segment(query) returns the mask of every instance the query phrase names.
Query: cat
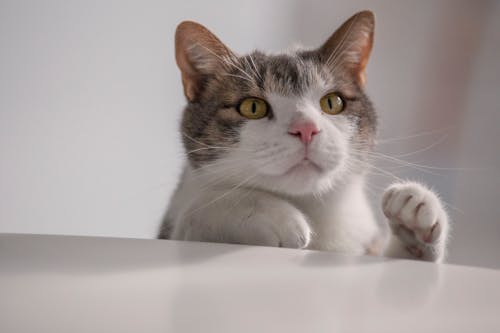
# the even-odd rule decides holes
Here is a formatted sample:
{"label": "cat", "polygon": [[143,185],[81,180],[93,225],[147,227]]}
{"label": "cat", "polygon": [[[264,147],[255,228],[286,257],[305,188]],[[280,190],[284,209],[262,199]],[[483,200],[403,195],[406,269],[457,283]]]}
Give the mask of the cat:
{"label": "cat", "polygon": [[[334,251],[359,255],[368,254],[441,262],[445,257],[449,226],[447,214],[437,194],[424,185],[410,181],[391,184],[382,196],[382,208],[390,228],[381,228],[377,223],[365,193],[365,179],[369,171],[367,160],[375,145],[377,118],[373,106],[363,90],[365,83],[365,68],[373,45],[374,15],[369,11],[362,11],[352,16],[317,49],[297,49],[279,54],[268,54],[258,51],[245,55],[236,55],[205,27],[195,22],[185,21],[178,25],[175,37],[175,57],[181,72],[184,91],[187,102],[181,124],[183,143],[186,150],[187,162],[160,229],[159,238],[166,239],[219,242]],[[392,231],[388,238],[385,234],[387,229]]]}

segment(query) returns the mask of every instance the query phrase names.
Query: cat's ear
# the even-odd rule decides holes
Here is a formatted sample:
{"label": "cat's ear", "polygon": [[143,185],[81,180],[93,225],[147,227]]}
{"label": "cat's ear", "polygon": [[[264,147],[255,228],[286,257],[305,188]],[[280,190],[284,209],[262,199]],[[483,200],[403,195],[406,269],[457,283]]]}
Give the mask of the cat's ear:
{"label": "cat's ear", "polygon": [[222,67],[225,59],[234,55],[216,36],[203,26],[195,22],[185,21],[178,25],[175,36],[175,54],[177,64],[181,71],[185,96],[189,101],[193,101],[203,88],[204,76],[214,73]]}
{"label": "cat's ear", "polygon": [[352,74],[357,82],[362,86],[366,83],[365,70],[373,44],[374,26],[374,14],[370,11],[363,11],[354,15],[349,19],[339,28],[335,32],[320,48],[320,58],[325,65],[330,66],[332,70],[339,67],[347,68]]}

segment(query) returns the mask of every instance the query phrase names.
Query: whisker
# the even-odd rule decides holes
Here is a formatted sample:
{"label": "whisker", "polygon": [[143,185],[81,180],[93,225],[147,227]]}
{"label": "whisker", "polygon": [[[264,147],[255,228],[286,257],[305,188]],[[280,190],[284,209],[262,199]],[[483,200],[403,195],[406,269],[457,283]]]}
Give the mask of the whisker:
{"label": "whisker", "polygon": [[355,148],[352,148],[352,151],[360,156],[365,156],[368,158],[377,158],[381,160],[400,164],[408,167],[412,167],[417,169],[426,172],[427,170],[424,169],[430,169],[439,168],[437,167],[429,166],[417,164],[413,162],[411,162],[404,160],[388,155],[379,152],[367,151],[359,150]]}
{"label": "whisker", "polygon": [[235,68],[245,75],[249,81],[253,82],[253,80],[252,76],[248,74],[245,70],[235,64],[234,58],[236,57],[234,53],[230,53],[231,57],[227,58],[228,57],[222,57],[209,48],[204,45],[198,43],[194,45],[200,46],[209,52],[221,61],[221,63],[227,65],[231,66]]}
{"label": "whisker", "polygon": [[206,208],[211,205],[227,196],[235,191],[246,183],[255,178],[259,176],[258,171],[251,176],[246,178],[242,181],[237,184],[229,190],[225,192],[221,195],[210,201],[208,203],[201,206],[187,213],[185,216],[188,216],[202,209]]}
{"label": "whisker", "polygon": [[248,67],[252,73],[252,74],[256,76],[254,77],[257,77],[257,75],[251,64],[248,59],[249,58],[243,57],[245,58],[241,58],[245,61],[245,63]]}
{"label": "whisker", "polygon": [[365,164],[366,165],[370,168],[372,168],[383,174],[384,174],[399,181],[403,181],[402,179],[394,174],[383,169],[377,167],[372,164],[371,164],[366,161],[361,160],[359,159],[355,159],[357,158],[353,156],[356,162]]}
{"label": "whisker", "polygon": [[186,133],[184,132],[182,132],[182,135],[186,137],[194,142],[204,146],[206,147],[210,147],[210,146],[200,141],[193,138]]}
{"label": "whisker", "polygon": [[[432,166],[424,165],[407,161],[402,160],[388,155],[385,155],[381,153],[366,153],[372,157],[376,157],[382,159],[384,159],[388,161],[392,161],[396,163],[399,163],[419,169],[440,170],[449,171],[464,171],[479,170],[476,168],[458,168],[444,167]],[[426,170],[425,172],[429,172],[430,171]]]}
{"label": "whisker", "polygon": [[249,197],[254,191],[255,193],[256,186],[252,186],[248,187],[248,190],[244,195],[240,196],[239,200],[238,200],[228,209],[227,214],[229,214],[232,209],[233,209],[241,202],[245,199]]}
{"label": "whisker", "polygon": [[[242,186],[243,186],[260,175],[259,170],[260,168],[281,161],[276,161],[272,159],[272,160],[264,162],[259,165],[255,168],[256,170],[251,176],[246,178],[240,182],[228,191],[211,201],[205,205],[196,209],[197,210],[205,208],[223,198]],[[193,211],[188,214],[190,214],[194,213],[194,211]],[[243,170],[244,173],[247,170]],[[223,178],[227,178],[226,176]],[[237,172],[236,175],[238,174]]]}
{"label": "whisker", "polygon": [[242,79],[247,81],[253,83],[253,80],[251,80],[243,76],[235,74],[227,73],[223,75],[227,76],[234,77]]}
{"label": "whisker", "polygon": [[414,155],[427,151],[440,144],[446,140],[448,136],[448,134],[444,134],[442,137],[428,146],[418,150],[412,152],[401,154],[393,155],[396,157],[405,157]]}
{"label": "whisker", "polygon": [[[362,163],[366,163],[367,166],[376,170],[382,173],[382,174],[395,179],[402,182],[404,180],[400,178],[389,172],[385,171],[384,170],[374,166],[373,164],[368,163],[365,161],[357,160],[357,162]],[[455,206],[447,202],[443,199],[441,198],[440,200],[442,201],[444,205],[462,214],[464,212]],[[382,189],[382,191],[384,190],[386,189]]]}
{"label": "whisker", "polygon": [[248,159],[244,158],[239,158],[241,159],[236,159],[221,161],[217,163],[213,163],[209,165],[204,165],[195,169],[195,173],[192,178],[197,179],[203,178],[212,175],[217,175],[222,174],[222,176],[227,178],[232,175],[227,173],[232,170],[242,170],[244,165],[246,165]]}
{"label": "whisker", "polygon": [[217,150],[217,149],[224,150],[240,151],[247,152],[256,152],[253,150],[240,148],[234,147],[225,147],[212,146],[208,147],[199,148],[189,151],[185,152],[185,154],[190,154],[201,151],[206,150],[212,150],[210,149]]}
{"label": "whisker", "polygon": [[435,134],[439,134],[448,130],[454,128],[454,126],[448,126],[450,127],[446,127],[438,129],[431,130],[429,131],[412,134],[408,136],[391,138],[387,138],[376,140],[377,145],[378,144],[383,144],[395,142],[400,141],[407,140],[420,137],[433,135]]}
{"label": "whisker", "polygon": [[259,72],[257,67],[251,54],[249,54],[249,57],[250,59],[255,72],[258,78],[262,80],[263,79]]}

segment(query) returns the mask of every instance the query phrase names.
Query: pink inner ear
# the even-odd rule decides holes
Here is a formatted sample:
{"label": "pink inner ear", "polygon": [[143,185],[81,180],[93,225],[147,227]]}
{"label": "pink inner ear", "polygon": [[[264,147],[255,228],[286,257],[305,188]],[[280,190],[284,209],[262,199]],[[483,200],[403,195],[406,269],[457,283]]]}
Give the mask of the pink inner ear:
{"label": "pink inner ear", "polygon": [[354,15],[343,24],[325,43],[320,49],[323,54],[324,59],[330,60],[339,56],[341,56],[345,59],[335,60],[332,66],[335,67],[343,60],[344,67],[348,67],[353,71],[353,75],[360,85],[364,85],[366,81],[365,70],[373,44],[374,26],[374,16],[372,12],[368,11],[364,11]]}
{"label": "pink inner ear", "polygon": [[177,65],[181,71],[184,88],[184,92],[188,100],[192,101],[201,90],[200,83],[200,76],[213,69],[220,64],[220,57],[228,56],[232,54],[230,50],[213,34],[203,26],[195,22],[185,21],[178,25],[175,37],[175,52]]}

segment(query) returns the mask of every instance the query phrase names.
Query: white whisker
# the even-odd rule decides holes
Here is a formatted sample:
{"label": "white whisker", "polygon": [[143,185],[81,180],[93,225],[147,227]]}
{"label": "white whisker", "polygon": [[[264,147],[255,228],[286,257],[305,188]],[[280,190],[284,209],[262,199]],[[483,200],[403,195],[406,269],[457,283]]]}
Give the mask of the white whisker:
{"label": "white whisker", "polygon": [[448,136],[449,135],[445,134],[439,139],[428,146],[418,150],[412,152],[401,154],[393,155],[396,157],[406,157],[414,155],[427,151],[440,144],[446,140]]}
{"label": "white whisker", "polygon": [[435,134],[439,134],[446,131],[454,127],[452,126],[443,128],[427,131],[409,135],[409,136],[391,138],[387,138],[376,140],[377,144],[383,144],[395,142],[400,141],[407,140],[420,137],[433,135]]}
{"label": "white whisker", "polygon": [[222,57],[209,48],[199,43],[194,45],[200,46],[209,52],[213,55],[218,59],[219,59],[222,64],[228,65],[235,68],[245,75],[250,82],[253,82],[253,79],[251,75],[250,75],[243,69],[235,63],[234,59],[236,56],[231,52],[229,57]]}
{"label": "white whisker", "polygon": [[226,73],[222,75],[229,76],[239,78],[247,81],[253,83],[253,80],[251,80],[243,76],[235,74],[227,73]]}
{"label": "white whisker", "polygon": [[194,213],[211,205],[227,196],[235,191],[247,183],[251,180],[261,175],[259,174],[257,170],[256,172],[252,174],[252,176],[246,178],[237,184],[229,190],[225,192],[221,195],[212,200],[205,204],[187,213],[186,213],[185,217],[186,217]]}
{"label": "white whisker", "polygon": [[249,57],[251,62],[254,69],[254,71],[258,78],[262,80],[262,77],[259,72],[255,63],[251,54],[249,54]]}

